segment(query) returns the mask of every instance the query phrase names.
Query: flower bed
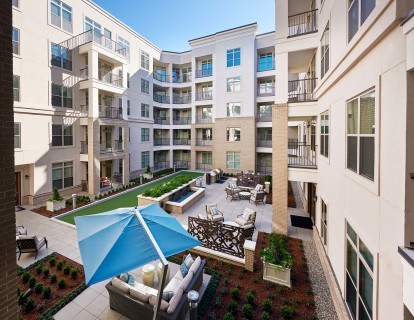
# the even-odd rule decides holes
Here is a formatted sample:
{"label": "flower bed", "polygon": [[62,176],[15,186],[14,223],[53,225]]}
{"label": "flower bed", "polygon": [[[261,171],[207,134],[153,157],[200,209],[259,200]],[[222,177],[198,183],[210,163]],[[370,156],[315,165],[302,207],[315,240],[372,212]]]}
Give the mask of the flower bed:
{"label": "flower bed", "polygon": [[[25,269],[18,269],[17,286],[17,296],[19,307],[19,319],[31,320],[38,319],[49,319],[84,290],[87,288],[84,282],[84,273],[83,266],[57,253],[52,254],[33,264]],[[23,296],[30,288],[33,292],[27,297]]]}
{"label": "flower bed", "polygon": [[168,182],[150,189],[145,191],[142,196],[148,197],[157,198],[176,189],[181,186],[193,180],[191,177],[185,176],[177,176],[172,179]]}

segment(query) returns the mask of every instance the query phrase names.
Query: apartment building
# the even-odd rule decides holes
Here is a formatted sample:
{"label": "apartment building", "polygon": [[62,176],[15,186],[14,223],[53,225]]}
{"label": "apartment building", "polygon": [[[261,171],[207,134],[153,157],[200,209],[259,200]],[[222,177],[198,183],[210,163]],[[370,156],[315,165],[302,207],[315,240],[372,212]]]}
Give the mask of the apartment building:
{"label": "apartment building", "polygon": [[304,206],[314,221],[314,239],[327,275],[337,310],[341,318],[360,319],[414,319],[414,262],[413,258],[414,224],[413,135],[414,41],[413,2],[384,0],[348,1],[325,0],[319,1],[290,0],[276,2],[275,54],[277,87],[273,112],[273,178],[280,184],[273,192],[273,229],[284,233],[288,232],[286,201],[287,180],[298,181],[302,189]]}
{"label": "apartment building", "polygon": [[257,169],[264,174],[271,172],[271,109],[275,94],[274,33],[258,34],[258,26],[254,23],[189,41],[192,50],[180,53],[163,51],[91,1],[55,0],[37,2],[21,0],[13,2],[14,104],[15,118],[15,156],[16,204],[34,204],[44,202],[55,187],[67,196],[80,191],[86,191],[92,195],[99,193],[107,181],[122,184],[140,175],[149,167],[154,171],[171,167],[208,171],[218,166],[229,172]]}

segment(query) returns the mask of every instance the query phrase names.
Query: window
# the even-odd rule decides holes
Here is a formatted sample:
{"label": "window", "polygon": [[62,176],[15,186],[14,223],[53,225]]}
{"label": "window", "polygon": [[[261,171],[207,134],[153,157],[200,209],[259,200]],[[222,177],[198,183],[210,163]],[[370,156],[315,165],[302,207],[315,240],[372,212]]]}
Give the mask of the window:
{"label": "window", "polygon": [[322,199],[321,204],[321,237],[324,245],[327,246],[327,240],[328,242],[327,233],[327,229],[328,231],[327,224],[328,224],[327,219],[327,206],[326,204]]}
{"label": "window", "polygon": [[51,43],[51,65],[68,70],[72,71],[72,51],[57,44]]}
{"label": "window", "polygon": [[16,123],[15,121],[14,126],[14,148],[20,149],[21,147],[21,123]]}
{"label": "window", "polygon": [[12,0],[12,5],[17,8],[19,8],[19,0]]}
{"label": "window", "polygon": [[52,106],[70,108],[72,108],[72,88],[52,83],[51,85],[52,89]]}
{"label": "window", "polygon": [[144,93],[149,94],[149,81],[141,78],[141,92]]}
{"label": "window", "polygon": [[320,42],[321,54],[321,77],[322,79],[327,72],[328,72],[329,68],[329,56],[330,36],[330,32],[329,21],[324,31]]}
{"label": "window", "polygon": [[20,53],[20,30],[16,28],[13,27],[12,34],[12,48],[13,54],[19,55]]}
{"label": "window", "polygon": [[373,285],[374,259],[373,255],[348,222],[346,240],[347,244],[346,261],[346,275],[345,298],[347,305],[353,319],[372,319],[373,301]]}
{"label": "window", "polygon": [[52,146],[72,146],[73,144],[73,127],[71,126],[59,125],[52,125]]}
{"label": "window", "polygon": [[374,181],[375,155],[375,91],[373,90],[352,100],[347,103],[347,168],[366,178]]}
{"label": "window", "polygon": [[208,128],[209,129],[202,129],[202,140],[212,140],[212,129]]}
{"label": "window", "polygon": [[272,70],[275,68],[273,58],[273,53],[271,52],[266,52],[268,53],[263,53],[259,54],[259,58],[258,71],[261,71]]}
{"label": "window", "polygon": [[258,95],[265,95],[263,96],[270,95],[274,95],[275,91],[274,90],[274,80],[270,79],[266,80],[259,80],[258,87],[259,85],[258,91]]}
{"label": "window", "polygon": [[320,154],[326,157],[329,157],[329,112],[327,111],[321,114],[320,133]]}
{"label": "window", "polygon": [[211,76],[212,74],[212,60],[210,59],[208,60],[204,60],[202,61],[202,65],[201,76],[203,77],[207,76]]}
{"label": "window", "polygon": [[126,51],[125,52],[121,52],[124,56],[129,57],[130,48],[130,44],[129,41],[126,40],[119,36],[118,37],[118,44],[122,46],[122,47],[126,49],[122,51]]}
{"label": "window", "polygon": [[376,6],[376,0],[348,0],[348,41],[349,43],[357,32],[359,28],[366,20]]}
{"label": "window", "polygon": [[202,164],[212,164],[212,153],[210,152],[202,152]]}
{"label": "window", "polygon": [[227,169],[240,169],[240,152],[227,152]]}
{"label": "window", "polygon": [[129,117],[130,113],[130,100],[127,100],[127,114]]}
{"label": "window", "polygon": [[130,73],[127,73],[127,88],[130,88]]}
{"label": "window", "polygon": [[13,97],[14,101],[20,101],[20,76],[16,75],[13,75]]}
{"label": "window", "polygon": [[93,30],[94,36],[94,41],[96,42],[100,42],[102,34],[101,29],[101,25],[98,23],[87,17],[85,17],[85,31]]}
{"label": "window", "polygon": [[56,163],[52,164],[52,182],[53,188],[60,189],[71,187],[73,186],[73,162],[63,162],[61,163]]}
{"label": "window", "polygon": [[63,2],[62,2],[58,0],[51,0],[50,4],[51,6],[51,24],[68,32],[72,33],[72,8]]}
{"label": "window", "polygon": [[212,107],[202,107],[201,114],[202,119],[211,119],[212,117]]}
{"label": "window", "polygon": [[144,103],[141,103],[141,117],[149,118],[149,105]]}
{"label": "window", "polygon": [[141,59],[141,68],[146,69],[144,70],[149,70],[150,64],[149,54],[146,52],[142,50],[141,51],[140,57]]}
{"label": "window", "polygon": [[229,117],[240,116],[241,114],[241,103],[239,102],[235,103],[227,103],[227,116]]}
{"label": "window", "polygon": [[148,151],[143,151],[145,152],[141,152],[141,167],[142,169],[146,169],[150,164],[150,152]]}
{"label": "window", "polygon": [[141,140],[142,142],[149,141],[149,137],[150,133],[149,132],[149,128],[141,128]]}
{"label": "window", "polygon": [[227,92],[240,92],[240,85],[241,79],[239,75],[238,77],[228,78],[227,79]]}
{"label": "window", "polygon": [[232,142],[236,141],[240,141],[241,129],[239,128],[228,128],[226,129],[227,135],[227,141]]}
{"label": "window", "polygon": [[241,52],[240,48],[236,48],[236,49],[227,50],[227,67],[239,66],[240,64],[240,56]]}
{"label": "window", "polygon": [[266,121],[272,121],[272,105],[259,105],[258,112],[258,114],[259,120]]}

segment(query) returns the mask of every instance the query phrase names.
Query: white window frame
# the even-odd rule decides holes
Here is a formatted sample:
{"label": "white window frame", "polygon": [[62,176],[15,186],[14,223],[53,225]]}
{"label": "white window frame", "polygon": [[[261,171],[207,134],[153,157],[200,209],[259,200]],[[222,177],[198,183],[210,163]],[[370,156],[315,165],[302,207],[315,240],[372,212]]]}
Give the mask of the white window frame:
{"label": "white window frame", "polygon": [[[361,0],[353,0],[350,4],[348,1],[347,16],[347,41],[348,43],[352,41],[352,40],[358,32],[360,28],[365,22],[369,17],[374,10],[377,4],[377,0],[372,0],[375,2],[373,7],[371,11],[366,17],[366,18],[363,22],[362,20],[361,4]],[[353,5],[357,5],[356,4],[358,5],[357,11],[358,15],[357,24],[357,28],[354,35],[351,36],[349,32],[349,25],[350,23],[349,18],[349,14]]]}
{"label": "white window frame", "polygon": [[[73,91],[71,87],[68,87],[61,85],[53,83],[51,83],[51,94],[52,98],[51,101],[52,103],[50,104],[54,107],[71,108],[73,108]],[[53,98],[54,96],[56,97],[60,97],[61,101],[61,105],[54,105],[53,102]],[[60,88],[60,95],[55,95],[53,93],[53,86],[59,86]],[[70,106],[65,106],[65,99],[70,99]],[[65,91],[65,89],[67,93],[70,93],[70,97],[66,95],[67,96],[64,95]]]}
{"label": "white window frame", "polygon": [[130,100],[127,100],[127,114],[129,117],[130,114],[130,110],[131,112],[130,107]]}
{"label": "white window frame", "polygon": [[[226,154],[226,168],[228,169],[232,169],[236,170],[240,169],[241,165],[241,159],[240,152],[236,151],[227,151]],[[236,158],[236,157],[238,155],[238,161],[237,163]],[[231,159],[233,160],[229,160],[229,158]],[[236,164],[238,163],[238,165]]]}
{"label": "white window frame", "polygon": [[[241,128],[239,127],[227,127],[226,130],[226,141],[229,142],[240,142],[241,140]],[[238,134],[235,133],[238,132]]]}
{"label": "white window frame", "polygon": [[141,93],[149,94],[149,81],[145,79],[141,78]]}
{"label": "white window frame", "polygon": [[[55,179],[53,179],[53,172],[55,169],[58,170],[62,170],[62,188],[57,189],[59,190],[63,190],[74,186],[75,177],[75,173],[74,162],[72,161],[64,161],[66,162],[62,162],[52,163],[52,187],[54,187],[54,183]],[[67,169],[68,168],[72,168],[72,177],[71,175],[72,180],[72,184],[70,185],[65,185],[65,169]],[[61,167],[59,168],[54,168],[55,165],[59,165],[60,163]]]}
{"label": "white window frame", "polygon": [[212,152],[208,151],[202,151],[201,153],[202,157],[201,162],[203,164],[212,164]]}
{"label": "white window frame", "polygon": [[141,128],[141,142],[149,142],[150,140],[150,129],[148,128]]}
{"label": "white window frame", "polygon": [[[329,158],[329,145],[330,137],[329,139],[330,133],[330,115],[329,110],[326,111],[320,114],[320,155]],[[327,133],[326,131],[326,127],[328,131]],[[322,147],[323,144],[323,149]]]}
{"label": "white window frame", "polygon": [[[58,44],[51,42],[50,43],[50,48],[51,52],[50,54],[51,56],[50,65],[54,67],[60,68],[65,70],[72,71],[73,67],[73,59],[72,50],[70,50]],[[53,58],[54,56],[59,57],[60,61],[59,65],[53,63]],[[55,54],[53,48],[55,47],[58,51],[60,51]],[[70,65],[70,68],[68,68],[68,65]],[[63,62],[66,61],[66,63]]]}
{"label": "white window frame", "polygon": [[[239,102],[229,102],[231,103],[227,103],[227,117],[237,117],[241,116],[241,103]],[[237,110],[238,108],[238,112],[236,112]]]}
{"label": "white window frame", "polygon": [[[73,11],[72,7],[61,1],[57,0],[50,0],[50,4],[51,24],[54,26],[59,28],[67,32],[72,33],[73,31]],[[54,12],[53,14],[52,7],[54,6],[58,7],[59,13],[57,16]],[[69,17],[70,21],[69,20],[64,18],[64,14],[62,13],[66,13]]]}
{"label": "white window frame", "polygon": [[[148,118],[150,117],[149,106],[148,104],[142,103],[141,104],[141,117]],[[144,116],[143,114],[144,112]]]}
{"label": "white window frame", "polygon": [[[20,55],[20,29],[13,27],[12,38],[12,46],[13,54],[18,55]],[[17,35],[17,39],[15,39],[15,35]]]}
{"label": "white window frame", "polygon": [[[242,65],[241,64],[241,47],[227,50],[226,59],[226,64],[228,68],[230,67],[234,67]],[[235,56],[238,51],[239,55],[239,58],[236,59]],[[238,64],[237,62],[238,60]]]}
{"label": "white window frame", "polygon": [[[19,122],[14,122],[14,149],[21,149],[21,123]],[[16,132],[16,128],[17,130],[17,135]],[[17,139],[17,144],[16,141],[16,137]]]}
{"label": "white window frame", "polygon": [[[226,85],[227,83],[227,91],[228,93],[232,92],[240,92],[241,90],[241,77],[239,76],[235,76],[237,77],[233,77],[227,78]],[[237,84],[238,82],[238,86]]]}
{"label": "white window frame", "polygon": [[326,247],[328,246],[328,206],[322,198],[321,199],[321,215],[320,224],[321,222],[320,229],[320,233],[323,245]]}
{"label": "white window frame", "polygon": [[140,66],[145,70],[149,71],[150,67],[150,56],[146,51],[142,50],[140,50]]}
{"label": "white window frame", "polygon": [[147,169],[148,166],[150,166],[150,152],[148,151],[142,151],[141,154],[141,169]]}
{"label": "white window frame", "polygon": [[21,99],[20,94],[20,76],[18,75],[13,75],[13,98],[14,102],[20,102]]}
{"label": "white window frame", "polygon": [[[73,126],[63,125],[56,124],[52,124],[51,135],[52,139],[51,140],[51,146],[60,148],[61,147],[73,147],[74,145],[74,130]],[[61,129],[61,134],[59,135],[53,135],[53,127],[60,127]],[[54,145],[53,142],[53,138],[56,137],[60,137],[61,141],[60,140],[61,144],[59,145]],[[65,138],[67,137],[71,137],[71,144],[65,144]],[[67,128],[71,128],[71,135],[65,133],[67,133],[66,130]]]}
{"label": "white window frame", "polygon": [[322,36],[320,41],[321,61],[320,65],[321,67],[321,79],[324,77],[329,70],[330,66],[330,23],[329,20],[325,28]]}

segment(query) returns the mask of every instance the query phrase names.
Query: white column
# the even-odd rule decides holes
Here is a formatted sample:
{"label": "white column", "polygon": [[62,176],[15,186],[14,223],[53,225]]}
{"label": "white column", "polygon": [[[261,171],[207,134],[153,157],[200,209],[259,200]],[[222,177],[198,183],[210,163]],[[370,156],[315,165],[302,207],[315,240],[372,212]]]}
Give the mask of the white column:
{"label": "white column", "polygon": [[288,99],[288,53],[280,53],[275,55],[276,67],[276,84],[275,103],[280,104],[287,103]]}

